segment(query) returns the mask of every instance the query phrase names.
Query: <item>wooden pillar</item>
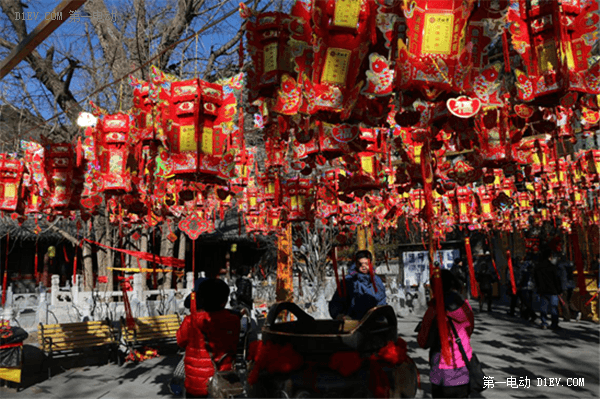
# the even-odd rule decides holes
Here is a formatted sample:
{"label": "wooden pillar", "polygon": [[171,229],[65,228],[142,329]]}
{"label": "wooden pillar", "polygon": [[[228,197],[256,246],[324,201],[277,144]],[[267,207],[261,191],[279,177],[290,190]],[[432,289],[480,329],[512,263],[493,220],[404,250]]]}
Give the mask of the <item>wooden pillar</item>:
{"label": "wooden pillar", "polygon": [[277,272],[276,297],[276,301],[280,302],[285,301],[293,301],[293,265],[292,232],[291,223],[287,223],[285,227],[279,232],[278,239]]}

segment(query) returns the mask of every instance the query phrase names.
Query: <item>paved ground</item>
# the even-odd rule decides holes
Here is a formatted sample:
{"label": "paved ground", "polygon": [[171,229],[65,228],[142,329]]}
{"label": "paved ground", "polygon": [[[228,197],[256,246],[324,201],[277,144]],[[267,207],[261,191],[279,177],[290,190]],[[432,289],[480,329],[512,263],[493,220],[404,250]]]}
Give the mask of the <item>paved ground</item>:
{"label": "paved ground", "polygon": [[[488,376],[493,377],[496,384],[476,397],[493,398],[600,398],[599,378],[600,370],[600,342],[599,325],[589,322],[561,322],[562,331],[542,330],[535,325],[507,316],[505,307],[497,307],[495,312],[476,314],[476,326],[473,338],[473,346]],[[180,356],[173,352],[137,364],[127,363],[120,367],[115,364],[78,366],[71,365],[65,370],[56,370],[51,380],[47,378],[41,353],[34,346],[28,345],[26,349],[26,362],[24,372],[24,389],[18,392],[12,388],[0,387],[0,397],[4,399],[13,398],[149,398],[172,397],[166,385]],[[415,361],[421,374],[422,388],[417,394],[418,398],[431,398],[428,377],[428,351],[418,348],[414,329],[421,317],[412,315],[399,320],[399,334],[408,341],[410,355]],[[101,355],[98,359],[90,358],[84,360],[89,364],[104,360]],[[576,382],[581,386],[567,386]],[[524,387],[527,378],[530,386]]]}

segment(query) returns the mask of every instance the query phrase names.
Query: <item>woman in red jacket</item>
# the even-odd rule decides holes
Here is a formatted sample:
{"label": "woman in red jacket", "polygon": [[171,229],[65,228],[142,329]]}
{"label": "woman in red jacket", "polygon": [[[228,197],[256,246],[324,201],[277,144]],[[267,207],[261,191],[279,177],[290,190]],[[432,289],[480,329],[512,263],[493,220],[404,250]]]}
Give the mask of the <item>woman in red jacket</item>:
{"label": "woman in red jacket", "polygon": [[186,317],[177,333],[177,342],[180,347],[185,349],[185,381],[186,397],[204,397],[208,395],[207,387],[209,380],[215,373],[214,362],[219,371],[231,370],[237,347],[240,330],[240,318],[224,308],[229,295],[229,288],[223,280],[211,279],[202,282],[202,289],[198,294],[203,304],[203,310],[197,311],[192,304],[192,314]]}

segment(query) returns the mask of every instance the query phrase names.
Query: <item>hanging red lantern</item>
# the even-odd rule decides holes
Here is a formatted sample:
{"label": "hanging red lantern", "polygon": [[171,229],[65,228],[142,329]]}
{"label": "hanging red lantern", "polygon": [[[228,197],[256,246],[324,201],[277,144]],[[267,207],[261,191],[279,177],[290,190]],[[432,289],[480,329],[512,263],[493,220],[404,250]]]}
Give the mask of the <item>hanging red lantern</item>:
{"label": "hanging red lantern", "polygon": [[288,221],[308,221],[312,220],[313,204],[315,200],[315,188],[313,182],[309,179],[295,177],[282,182],[283,190],[283,201],[288,211]]}
{"label": "hanging red lantern", "polygon": [[430,0],[416,0],[403,3],[408,35],[406,42],[398,40],[398,58],[396,62],[396,85],[398,89],[419,88],[430,100],[436,97],[443,91],[452,91],[461,92],[468,88],[470,81],[471,58],[472,44],[465,45],[464,34],[467,23],[474,6],[473,2],[465,2],[454,0],[442,2]]}
{"label": "hanging red lantern", "polygon": [[99,148],[97,152],[99,155],[101,179],[102,182],[100,190],[106,192],[128,192],[132,190],[131,181],[131,171],[127,169],[130,164],[129,159],[131,152],[131,143],[130,118],[128,114],[119,113],[112,115],[105,115],[99,124],[98,137],[96,144]]}
{"label": "hanging red lantern", "polygon": [[336,112],[344,111],[348,113],[353,106],[352,99],[357,98],[360,88],[357,84],[360,66],[367,54],[370,44],[376,42],[376,22],[377,6],[376,2],[365,0],[325,0],[312,3],[312,14],[314,38],[313,42],[312,87],[314,91],[316,109],[326,110]]}
{"label": "hanging red lantern", "polygon": [[10,154],[0,154],[0,210],[5,211],[13,211],[17,210],[20,198],[22,177],[23,177],[24,166],[21,160]]}
{"label": "hanging red lantern", "polygon": [[74,169],[74,153],[72,144],[68,143],[49,143],[44,146],[44,170],[49,187],[50,194],[49,199],[49,206],[54,209],[64,209],[69,206],[73,190],[72,184]]}

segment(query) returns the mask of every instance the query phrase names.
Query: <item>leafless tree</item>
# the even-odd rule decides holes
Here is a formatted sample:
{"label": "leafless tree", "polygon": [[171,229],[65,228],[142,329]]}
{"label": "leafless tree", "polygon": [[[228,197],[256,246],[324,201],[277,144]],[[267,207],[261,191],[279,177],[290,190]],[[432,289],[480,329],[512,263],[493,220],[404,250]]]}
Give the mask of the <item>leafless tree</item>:
{"label": "leafless tree", "polygon": [[[92,100],[100,107],[112,113],[129,109],[132,104],[132,92],[127,83],[127,77],[132,74],[139,79],[148,80],[151,64],[182,79],[198,76],[210,82],[231,75],[239,71],[238,50],[243,33],[243,24],[238,15],[238,2],[230,0],[168,0],[164,1],[126,0],[115,3],[102,0],[88,0],[78,12],[80,18],[67,21],[0,82],[0,140],[2,151],[18,151],[19,139],[37,138],[40,133],[54,141],[72,141],[79,131],[75,123],[80,112],[89,109],[87,101]],[[43,20],[45,13],[53,11],[42,1],[0,0],[0,58],[4,58]],[[111,245],[114,232],[102,220],[106,215],[94,216],[93,229],[98,241]],[[88,244],[84,244],[84,261],[87,289],[91,286],[92,251]],[[260,12],[270,6],[274,0],[247,0],[246,5]],[[35,20],[25,21],[25,12],[39,13]],[[111,262],[98,262],[104,269]],[[100,270],[100,275],[108,275],[107,270]],[[138,249],[147,251],[147,244]],[[92,232],[88,228],[87,235],[91,238]]]}
{"label": "leafless tree", "polygon": [[301,272],[304,279],[310,283],[316,288],[315,292],[322,287],[327,275],[327,271],[332,269],[330,254],[333,248],[334,240],[336,233],[335,227],[324,225],[318,220],[314,226],[309,226],[308,223],[296,223],[293,230],[294,254],[294,260],[295,268]]}

